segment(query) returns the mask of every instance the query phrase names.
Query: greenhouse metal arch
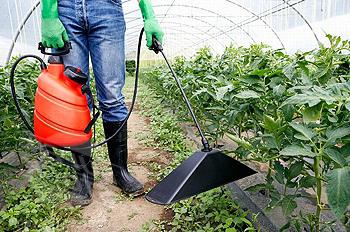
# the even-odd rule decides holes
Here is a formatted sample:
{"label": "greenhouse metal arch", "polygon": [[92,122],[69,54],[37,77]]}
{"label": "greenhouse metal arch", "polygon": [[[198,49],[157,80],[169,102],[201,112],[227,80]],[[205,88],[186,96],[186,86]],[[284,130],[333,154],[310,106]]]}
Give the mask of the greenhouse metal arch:
{"label": "greenhouse metal arch", "polygon": [[[272,8],[275,11],[270,12],[267,10],[265,15],[264,12],[258,14],[247,8],[242,3],[236,2],[229,0],[224,0],[229,4],[233,5],[247,12],[253,16],[241,22],[234,22],[224,16],[220,16],[220,14],[213,11],[212,10],[197,6],[182,4],[169,4],[155,5],[156,8],[163,7],[168,7],[168,10],[174,7],[187,7],[208,12],[208,13],[217,15],[217,17],[222,17],[226,19],[231,22],[234,26],[226,31],[222,29],[220,31],[221,34],[210,36],[213,38],[215,37],[219,37],[223,34],[226,34],[236,29],[241,29],[254,43],[254,38],[241,27],[252,23],[256,20],[262,21],[265,26],[274,34],[283,48],[286,48],[282,40],[275,29],[263,19],[267,17],[285,9],[290,8],[298,14],[309,28],[312,32],[318,44],[319,44],[319,40],[313,29],[311,25],[308,21],[294,6],[300,4],[306,0],[297,1],[297,2],[281,0],[282,2]],[[37,1],[29,11],[22,23],[18,28],[14,37],[8,53],[7,62],[11,56],[13,48],[15,45],[18,38],[26,23],[31,16],[39,5],[41,1]],[[188,46],[191,47],[196,46],[206,41],[207,40],[203,40]],[[126,18],[130,14],[132,14],[138,10],[125,11]],[[125,4],[133,1],[127,0],[122,2]],[[126,20],[127,23],[138,19],[140,17],[136,17],[135,19],[130,21]],[[280,8],[281,5],[287,5],[284,7]],[[165,18],[168,13],[167,11],[164,18]],[[211,23],[207,21],[208,25]]]}

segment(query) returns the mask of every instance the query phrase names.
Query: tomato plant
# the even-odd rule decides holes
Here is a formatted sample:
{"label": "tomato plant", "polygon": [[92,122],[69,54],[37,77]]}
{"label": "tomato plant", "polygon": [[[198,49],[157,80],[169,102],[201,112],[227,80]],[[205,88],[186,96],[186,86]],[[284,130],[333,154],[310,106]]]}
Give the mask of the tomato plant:
{"label": "tomato plant", "polygon": [[[80,212],[80,208],[68,207],[64,207],[63,203],[67,201],[69,196],[68,191],[72,184],[71,176],[72,172],[66,167],[58,163],[51,161],[47,158],[39,158],[43,160],[40,171],[37,171],[29,180],[28,185],[20,188],[13,187],[8,180],[17,178],[18,168],[4,163],[0,163],[0,191],[4,201],[5,205],[0,211],[0,231],[62,231],[66,230],[67,225],[72,218],[79,218]],[[32,134],[26,129],[18,115],[13,102],[10,89],[9,76],[12,61],[9,65],[0,68],[0,155],[9,152],[17,152],[24,151],[31,154],[34,158],[45,156],[38,148],[34,148],[35,143]],[[23,111],[30,121],[32,121],[33,104],[36,87],[36,79],[40,72],[40,68],[37,63],[29,61],[22,61],[17,69],[15,82],[16,84],[16,91]]]}
{"label": "tomato plant", "polygon": [[[0,68],[0,155],[2,152],[19,151],[27,147],[28,141],[25,140],[32,137],[31,133],[24,128],[22,121],[19,117],[12,99],[9,81],[9,75],[12,62],[10,64]],[[16,74],[16,79],[15,81],[17,94],[20,101],[23,112],[28,118],[32,117],[33,103],[36,86],[36,77],[40,74],[40,69],[37,63],[29,61],[23,61],[18,67]]]}
{"label": "tomato plant", "polygon": [[[229,189],[223,189],[217,188],[207,192],[169,206],[173,214],[171,220],[155,223],[157,227],[156,231],[257,231],[252,223],[256,223],[256,215],[242,209],[233,201]],[[186,143],[186,139],[183,132],[179,126],[177,117],[167,112],[159,98],[158,92],[144,86],[140,87],[140,97],[141,111],[143,115],[148,117],[150,121],[150,133],[145,134],[147,138],[144,142],[152,147],[158,147],[167,151],[173,155],[172,161],[164,167],[155,163],[152,167],[157,174],[157,179],[162,179],[174,169],[192,153],[190,146]],[[148,223],[143,230],[150,231]]]}
{"label": "tomato plant", "polygon": [[[330,45],[306,52],[299,52],[291,56],[262,44],[258,44],[247,47],[227,47],[222,55],[213,55],[208,48],[202,48],[191,60],[180,57],[174,59],[174,67],[194,107],[195,112],[208,135],[216,146],[220,146],[220,139],[226,135],[238,144],[238,149],[228,152],[242,159],[268,163],[269,167],[266,177],[266,182],[249,188],[252,192],[263,190],[270,199],[269,208],[282,207],[283,213],[292,220],[287,225],[301,231],[302,225],[312,231],[319,231],[325,227],[331,228],[332,224],[321,221],[320,216],[326,205],[321,201],[324,186],[328,197],[328,203],[337,217],[343,219],[350,202],[350,191],[348,187],[350,176],[350,112],[350,86],[349,82],[350,72],[350,41],[328,35]],[[188,121],[187,112],[176,86],[164,66],[158,66],[146,73],[145,78],[150,87],[159,93],[162,103],[169,106],[179,106],[173,111]],[[303,197],[300,191],[303,187],[315,191],[316,210],[306,221],[300,216],[296,223],[296,198]],[[276,182],[284,187],[282,192],[274,187]]]}

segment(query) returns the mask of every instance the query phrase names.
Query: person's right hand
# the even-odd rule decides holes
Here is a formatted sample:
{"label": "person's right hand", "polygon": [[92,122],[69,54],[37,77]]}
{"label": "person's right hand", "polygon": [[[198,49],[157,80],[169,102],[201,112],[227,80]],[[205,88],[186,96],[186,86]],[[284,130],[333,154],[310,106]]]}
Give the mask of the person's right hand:
{"label": "person's right hand", "polygon": [[43,18],[41,24],[41,29],[42,43],[44,47],[49,48],[61,48],[64,46],[64,42],[68,42],[69,38],[65,28],[59,18]]}

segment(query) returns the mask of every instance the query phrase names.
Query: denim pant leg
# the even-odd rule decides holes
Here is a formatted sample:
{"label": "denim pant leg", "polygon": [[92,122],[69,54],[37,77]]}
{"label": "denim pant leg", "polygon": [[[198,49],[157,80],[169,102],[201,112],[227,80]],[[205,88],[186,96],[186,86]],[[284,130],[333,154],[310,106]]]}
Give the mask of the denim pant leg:
{"label": "denim pant leg", "polygon": [[125,40],[125,23],[121,0],[86,0],[86,8],[89,27],[88,40],[88,44],[91,57],[92,65],[96,83],[97,93],[100,108],[102,112],[102,117],[104,121],[112,122],[124,120],[128,112],[122,93],[122,89],[125,83],[125,48],[124,44]]}
{"label": "denim pant leg", "polygon": [[88,42],[88,38],[86,32],[84,28],[84,23],[82,19],[81,15],[77,9],[79,6],[72,4],[72,0],[58,0],[58,7],[59,17],[67,31],[72,47],[69,54],[63,56],[64,66],[73,66],[81,69],[81,71],[87,75],[89,75],[89,59]]}

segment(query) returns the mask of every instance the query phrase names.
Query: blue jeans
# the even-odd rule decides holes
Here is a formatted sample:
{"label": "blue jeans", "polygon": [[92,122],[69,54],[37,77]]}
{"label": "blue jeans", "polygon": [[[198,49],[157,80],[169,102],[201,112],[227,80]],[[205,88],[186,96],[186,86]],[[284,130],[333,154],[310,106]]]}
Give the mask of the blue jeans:
{"label": "blue jeans", "polygon": [[97,93],[97,97],[102,114],[103,120],[109,122],[122,121],[126,116],[128,111],[122,93],[122,89],[125,83],[125,23],[121,0],[58,0],[58,10],[60,19],[65,27],[72,45],[72,49],[69,54],[63,56],[63,61],[66,66],[73,66],[81,69],[85,74],[89,75],[89,56],[90,54]]}

